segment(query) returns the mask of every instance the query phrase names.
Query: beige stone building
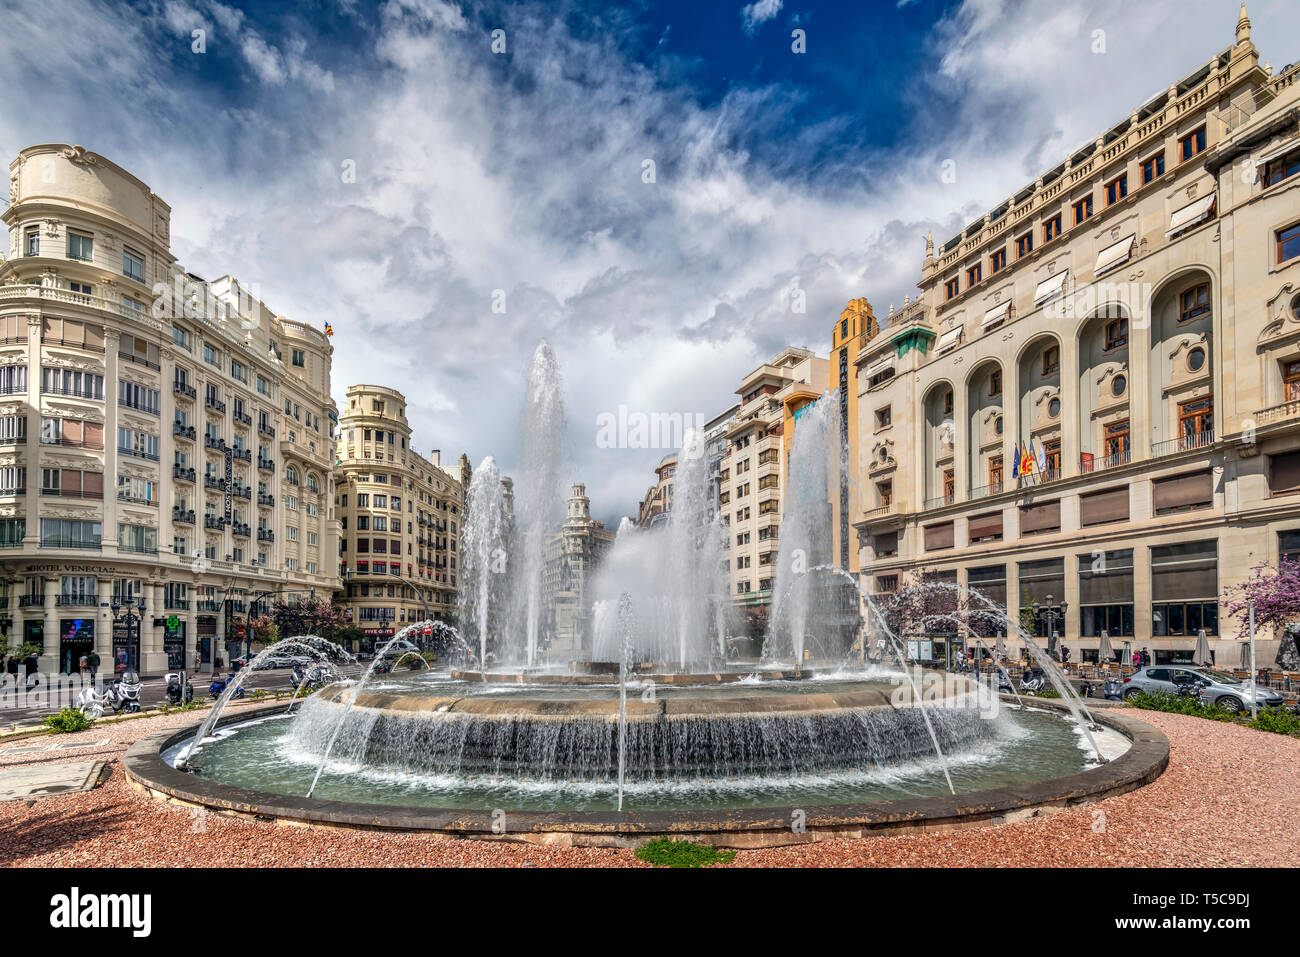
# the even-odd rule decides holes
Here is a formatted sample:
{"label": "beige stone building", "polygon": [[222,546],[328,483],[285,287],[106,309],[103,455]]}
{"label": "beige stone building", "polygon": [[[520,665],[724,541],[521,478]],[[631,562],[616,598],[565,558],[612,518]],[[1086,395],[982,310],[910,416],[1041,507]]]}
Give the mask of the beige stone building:
{"label": "beige stone building", "polygon": [[[2,215],[9,234],[0,274],[0,549],[3,617],[9,638],[42,645],[41,668],[75,669],[81,654],[97,649],[107,672],[111,663],[151,674],[227,659],[227,624],[242,621],[258,596],[331,594],[337,581],[337,524],[331,511],[331,344],[323,332],[274,314],[251,288],[228,276],[209,283],[179,267],[169,249],[170,206],[126,170],[78,146],[50,144],[26,148],[10,165],[10,204]],[[145,605],[139,627],[114,619],[128,602]]]}
{"label": "beige stone building", "polygon": [[672,498],[678,457],[676,451],[665,456],[656,467],[656,483],[648,488],[645,496],[638,506],[638,526],[645,528],[656,526],[666,521],[672,505]]}
{"label": "beige stone building", "polygon": [[590,624],[591,602],[588,590],[593,575],[616,538],[616,532],[591,517],[589,500],[584,483],[574,483],[571,489],[564,526],[547,541],[542,583],[543,605],[548,615],[545,639],[552,660],[565,660],[591,648]]}
{"label": "beige stone building", "polygon": [[468,458],[462,454],[456,469],[442,466],[438,449],[425,456],[413,449],[405,395],[385,386],[358,384],[347,388],[346,406],[341,416],[335,477],[337,511],[341,525],[341,570],[344,580],[344,604],[351,612],[353,621],[371,640],[390,637],[407,623],[424,620],[425,608],[434,620],[451,620],[455,617],[460,542],[469,474]]}
{"label": "beige stone building", "polygon": [[[927,244],[919,292],[856,357],[861,465],[861,574],[873,592],[888,592],[917,571],[977,588],[1016,618],[1033,618],[1039,633],[1062,632],[1075,660],[1095,658],[1103,629],[1115,647],[1150,648],[1161,663],[1189,656],[1201,628],[1207,632],[1218,664],[1237,667],[1242,657],[1223,594],[1258,565],[1300,548],[1300,85],[1295,67],[1276,77],[1260,63],[1243,6],[1235,41],[941,245]],[[1033,458],[1029,471],[1017,474],[1017,456]],[[1263,643],[1261,659],[1271,664],[1276,645]]]}
{"label": "beige stone building", "polygon": [[729,529],[724,557],[730,592],[736,610],[750,619],[749,633],[764,635],[771,602],[779,540],[782,493],[786,463],[784,437],[787,400],[795,393],[817,396],[824,390],[829,373],[829,360],[817,357],[808,349],[789,347],[746,375],[736,393],[742,401],[725,429],[726,451],[718,463],[719,508]]}

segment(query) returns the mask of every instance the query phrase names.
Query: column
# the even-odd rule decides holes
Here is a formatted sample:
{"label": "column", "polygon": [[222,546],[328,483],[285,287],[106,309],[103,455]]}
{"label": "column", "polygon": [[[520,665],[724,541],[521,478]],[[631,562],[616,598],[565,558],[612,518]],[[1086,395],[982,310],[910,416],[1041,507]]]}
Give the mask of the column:
{"label": "column", "polygon": [[1080,427],[1080,395],[1078,341],[1076,337],[1062,337],[1059,375],[1061,383],[1060,393],[1062,430],[1061,443],[1061,477],[1079,474],[1081,442]]}
{"label": "column", "polygon": [[[1065,611],[1059,632],[1062,638],[1079,639],[1081,630],[1080,595],[1079,581],[1080,567],[1079,555],[1073,552],[1064,554],[1064,593]],[[1072,650],[1072,661],[1082,660],[1076,648]]]}
{"label": "column", "polygon": [[160,675],[167,671],[167,659],[163,649],[163,626],[154,624],[155,620],[165,616],[163,605],[163,586],[158,580],[143,582],[142,595],[145,599],[146,607],[142,613],[141,632],[141,674]]}
{"label": "column", "polygon": [[102,550],[106,558],[116,556],[118,540],[118,524],[116,491],[118,468],[118,423],[117,400],[120,331],[105,327],[105,377],[104,430],[105,436]]}
{"label": "column", "polygon": [[1152,588],[1150,550],[1147,546],[1135,545],[1133,549],[1134,583],[1134,628],[1135,652],[1152,639]]}
{"label": "column", "polygon": [[43,653],[39,659],[39,667],[42,672],[57,672],[60,666],[59,651],[60,642],[57,603],[57,598],[60,582],[59,577],[44,577],[43,583]]}
{"label": "column", "polygon": [[24,549],[39,547],[40,532],[39,511],[40,500],[39,489],[40,477],[41,387],[41,338],[42,320],[40,315],[30,315],[26,318],[28,323],[27,406],[27,429],[26,484],[28,490],[22,507],[25,519]]}
{"label": "column", "polygon": [[[970,471],[974,453],[970,440],[971,435],[970,414],[968,408],[968,400],[969,388],[958,381],[953,384],[954,398],[953,429],[955,501],[968,501],[971,488],[978,483],[972,481]],[[981,480],[978,485],[985,484]]]}
{"label": "column", "polygon": [[112,637],[114,622],[112,607],[113,579],[102,577],[97,579],[98,607],[94,648],[101,658],[99,674],[112,676]]}
{"label": "column", "polygon": [[[173,456],[169,453],[175,448],[175,439],[172,430],[175,417],[176,402],[174,389],[168,387],[175,379],[175,353],[171,348],[165,347],[160,350],[161,378],[159,460],[158,495],[159,505],[159,519],[158,542],[160,563],[165,555],[173,555],[173,527],[171,521],[171,509],[173,502],[173,476],[172,472]],[[163,613],[160,604],[157,612]],[[172,561],[181,561],[180,556]]]}

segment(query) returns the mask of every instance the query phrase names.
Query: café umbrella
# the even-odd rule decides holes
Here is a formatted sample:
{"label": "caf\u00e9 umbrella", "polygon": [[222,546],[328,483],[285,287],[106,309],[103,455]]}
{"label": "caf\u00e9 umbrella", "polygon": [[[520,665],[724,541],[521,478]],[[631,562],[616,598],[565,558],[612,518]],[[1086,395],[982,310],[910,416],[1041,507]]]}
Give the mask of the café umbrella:
{"label": "caf\u00e9 umbrella", "polygon": [[1114,653],[1107,630],[1103,629],[1100,633],[1098,651],[1098,658],[1100,662],[1110,662],[1114,657]]}
{"label": "caf\u00e9 umbrella", "polygon": [[1208,640],[1205,629],[1199,629],[1197,639],[1193,660],[1194,665],[1209,666],[1213,664]]}

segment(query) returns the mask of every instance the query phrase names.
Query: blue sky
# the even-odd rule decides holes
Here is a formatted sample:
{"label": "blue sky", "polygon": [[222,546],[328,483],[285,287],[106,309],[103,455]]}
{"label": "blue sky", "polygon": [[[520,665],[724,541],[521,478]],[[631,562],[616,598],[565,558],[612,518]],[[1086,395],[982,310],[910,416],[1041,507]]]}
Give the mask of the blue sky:
{"label": "blue sky", "polygon": [[[551,341],[566,376],[569,476],[586,481],[597,515],[611,522],[634,509],[664,451],[598,448],[596,417],[619,409],[714,414],[729,405],[740,376],[788,343],[824,351],[844,301],[865,294],[882,316],[915,290],[928,229],[940,242],[1232,42],[1237,0],[913,0],[900,3],[698,2],[649,3],[311,0],[271,4],[184,0],[94,3],[84,0],[0,1],[0,156],[39,142],[79,143],[135,173],[173,206],[173,250],[189,271],[251,282],[280,314],[336,329],[335,397],[352,381],[382,382],[406,391],[419,449],[496,456],[507,472],[516,466],[523,369],[539,338]],[[1299,56],[1300,3],[1256,0],[1249,5],[1256,43],[1277,68]],[[492,30],[505,29],[506,53],[492,53]],[[806,295],[807,312],[791,310],[795,289]],[[955,183],[939,179],[946,160],[956,165]],[[505,291],[506,313],[492,312],[495,291]],[[804,30],[806,53],[793,51],[793,31]],[[193,30],[204,30],[205,51],[193,52]],[[1105,31],[1105,53],[1093,52],[1096,30]],[[646,160],[655,162],[654,183],[642,181]]]}

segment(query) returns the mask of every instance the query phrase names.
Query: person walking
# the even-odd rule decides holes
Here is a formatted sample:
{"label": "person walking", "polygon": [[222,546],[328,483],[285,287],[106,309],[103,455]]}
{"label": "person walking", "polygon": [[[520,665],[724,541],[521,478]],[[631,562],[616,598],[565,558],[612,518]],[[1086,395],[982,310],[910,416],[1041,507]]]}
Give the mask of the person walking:
{"label": "person walking", "polygon": [[92,682],[96,680],[101,659],[97,652],[92,649],[86,657],[86,659]]}
{"label": "person walking", "polygon": [[86,654],[82,653],[79,658],[78,663],[78,674],[85,674],[88,670],[88,658]]}
{"label": "person walking", "polygon": [[1151,653],[1145,645],[1141,651],[1142,664],[1144,667],[1148,667],[1152,665],[1153,661]]}

